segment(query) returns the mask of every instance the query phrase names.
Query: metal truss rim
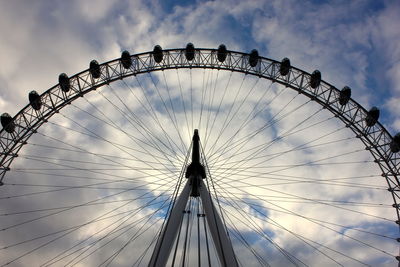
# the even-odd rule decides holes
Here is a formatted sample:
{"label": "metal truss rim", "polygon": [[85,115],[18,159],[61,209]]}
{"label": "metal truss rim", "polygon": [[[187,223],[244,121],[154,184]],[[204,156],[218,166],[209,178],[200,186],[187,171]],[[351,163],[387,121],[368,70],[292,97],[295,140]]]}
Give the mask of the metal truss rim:
{"label": "metal truss rim", "polygon": [[400,184],[398,180],[400,169],[400,153],[392,153],[389,146],[394,138],[379,121],[371,127],[366,126],[365,119],[368,111],[352,98],[344,105],[338,104],[339,89],[322,80],[315,89],[310,86],[311,74],[298,68],[291,66],[288,75],[282,76],[279,72],[280,62],[264,57],[258,57],[258,64],[253,67],[248,63],[250,54],[227,50],[227,57],[224,62],[219,62],[217,56],[217,49],[203,48],[196,48],[194,60],[186,60],[184,47],[179,49],[163,49],[163,60],[159,63],[155,62],[152,51],[131,55],[132,65],[129,69],[124,68],[119,58],[100,64],[101,76],[97,79],[92,77],[89,68],[70,77],[71,88],[67,93],[61,90],[60,84],[55,85],[40,95],[43,104],[41,110],[34,110],[29,104],[23,108],[13,117],[13,121],[16,125],[16,130],[12,133],[6,132],[4,128],[0,131],[0,143],[3,151],[0,160],[0,185],[13,160],[18,152],[34,132],[53,115],[69,103],[97,88],[121,79],[140,74],[171,69],[183,68],[187,69],[191,68],[214,69],[240,72],[279,83],[300,93],[315,101],[335,115],[360,138],[374,158],[387,182],[394,201],[399,225],[400,219]]}

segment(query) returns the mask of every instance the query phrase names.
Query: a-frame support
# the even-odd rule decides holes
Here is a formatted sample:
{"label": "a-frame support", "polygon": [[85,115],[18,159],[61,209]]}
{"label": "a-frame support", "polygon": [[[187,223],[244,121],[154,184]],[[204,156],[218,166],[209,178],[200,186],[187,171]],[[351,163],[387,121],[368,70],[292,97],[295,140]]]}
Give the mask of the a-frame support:
{"label": "a-frame support", "polygon": [[220,262],[222,266],[236,267],[238,266],[233,249],[232,245],[220,216],[214,205],[210,194],[202,179],[206,178],[204,167],[200,162],[200,155],[198,131],[195,129],[193,139],[192,162],[187,168],[186,175],[187,181],[181,193],[177,199],[172,209],[166,224],[161,234],[158,239],[150,261],[149,266],[154,267],[159,267],[166,266],[171,250],[176,238],[183,219],[185,209],[189,196],[200,197],[203,205],[206,219]]}

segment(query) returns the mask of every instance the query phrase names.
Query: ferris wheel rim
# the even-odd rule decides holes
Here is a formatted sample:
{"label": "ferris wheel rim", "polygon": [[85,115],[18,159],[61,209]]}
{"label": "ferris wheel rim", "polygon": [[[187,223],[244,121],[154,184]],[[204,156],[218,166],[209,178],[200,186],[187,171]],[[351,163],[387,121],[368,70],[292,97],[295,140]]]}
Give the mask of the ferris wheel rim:
{"label": "ferris wheel rim", "polygon": [[[388,190],[392,195],[398,219],[396,223],[400,225],[400,197],[397,193],[400,189],[400,184],[397,178],[400,171],[400,153],[392,151],[391,145],[394,141],[394,137],[389,132],[378,120],[371,127],[364,122],[368,115],[367,109],[350,97],[344,105],[338,104],[340,90],[320,78],[316,87],[311,85],[311,79],[315,72],[311,74],[303,70],[290,65],[287,75],[282,75],[278,72],[282,62],[260,56],[256,50],[247,53],[230,50],[226,50],[226,58],[221,62],[218,57],[218,50],[210,48],[194,48],[193,57],[188,57],[186,48],[161,49],[161,61],[157,60],[155,55],[156,50],[129,55],[132,63],[127,69],[121,57],[100,64],[96,61],[92,61],[99,72],[97,78],[91,67],[67,78],[71,85],[67,92],[63,90],[60,82],[44,92],[39,96],[42,103],[40,109],[35,109],[30,103],[21,109],[12,119],[16,129],[9,133],[4,126],[0,131],[0,143],[4,151],[0,161],[0,185],[2,185],[5,174],[9,170],[13,160],[32,134],[51,117],[68,104],[88,93],[101,87],[119,80],[132,76],[171,69],[215,69],[243,73],[276,82],[301,94],[316,102],[333,114],[355,133],[356,137],[360,139],[374,158],[389,186]],[[255,57],[256,64],[250,62],[251,57]]]}

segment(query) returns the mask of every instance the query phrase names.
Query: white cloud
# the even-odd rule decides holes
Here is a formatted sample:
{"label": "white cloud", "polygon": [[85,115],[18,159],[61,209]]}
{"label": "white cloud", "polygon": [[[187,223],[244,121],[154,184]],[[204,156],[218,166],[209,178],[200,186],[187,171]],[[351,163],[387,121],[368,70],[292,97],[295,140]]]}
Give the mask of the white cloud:
{"label": "white cloud", "polygon": [[[30,142],[63,147],[57,150],[28,145],[21,153],[56,158],[49,161],[68,165],[72,161],[84,161],[74,166],[105,169],[98,174],[74,169],[67,172],[81,177],[69,177],[26,175],[16,172],[9,175],[5,181],[55,185],[85,185],[95,181],[84,178],[133,178],[145,174],[149,176],[136,182],[149,190],[173,186],[177,179],[165,177],[172,162],[177,168],[171,175],[179,174],[183,155],[177,158],[173,154],[182,143],[189,145],[192,132],[191,113],[184,115],[181,100],[180,84],[189,111],[190,96],[194,96],[194,129],[200,118],[201,102],[207,103],[199,130],[202,140],[211,132],[207,145],[208,150],[217,139],[220,146],[227,141],[231,146],[210,159],[217,181],[224,184],[219,190],[231,189],[230,200],[238,201],[264,231],[274,233],[274,241],[310,264],[333,264],[288,232],[269,223],[270,218],[279,221],[285,227],[315,241],[341,251],[354,251],[359,259],[372,260],[360,253],[363,246],[314,223],[289,214],[288,209],[307,217],[381,233],[394,227],[384,227],[380,219],[358,213],[366,213],[395,220],[393,208],[370,205],[340,204],[334,201],[348,201],[391,205],[391,200],[377,166],[369,163],[342,165],[342,161],[371,160],[367,151],[321,161],[338,164],[302,168],[289,165],[311,162],[364,147],[353,139],[301,150],[298,146],[341,127],[339,123],[328,121],[313,129],[312,124],[330,115],[323,111],[298,127],[302,130],[267,147],[262,146],[311,115],[320,107],[314,103],[300,108],[306,98],[290,91],[279,96],[276,101],[269,103],[279,91],[275,85],[261,82],[250,95],[243,91],[234,97],[245,75],[234,75],[229,84],[230,74],[220,71],[218,85],[214,84],[215,72],[192,71],[180,73],[180,81],[173,69],[167,75],[168,95],[162,73],[153,74],[167,107],[173,102],[178,123],[174,126],[148,75],[139,77],[147,90],[146,95],[154,107],[156,118],[146,112],[147,100],[134,78],[129,83],[137,98],[133,96],[125,85],[119,83],[112,87],[126,103],[126,108],[107,87],[99,90],[106,98],[94,92],[87,96],[92,103],[102,107],[98,111],[82,99],[73,104],[114,125],[106,125],[70,106],[61,112],[106,140],[101,141],[48,124],[38,131],[75,145],[73,147],[35,135]],[[154,44],[161,44],[163,48],[182,47],[190,41],[197,47],[215,47],[224,42],[229,49],[247,50],[258,48],[260,53],[278,60],[288,55],[293,64],[310,72],[317,68],[321,70],[323,78],[340,88],[349,83],[357,100],[369,107],[375,89],[370,87],[370,51],[382,57],[388,72],[389,90],[395,97],[382,99],[392,111],[392,127],[399,129],[397,84],[398,60],[398,33],[391,24],[398,19],[397,5],[388,2],[383,10],[364,15],[358,12],[370,9],[361,0],[336,5],[300,4],[293,1],[276,1],[269,4],[261,1],[230,1],[198,2],[185,6],[174,6],[168,14],[157,3],[101,1],[95,3],[77,1],[70,5],[60,2],[32,4],[28,11],[22,2],[7,3],[0,12],[0,34],[7,37],[0,44],[0,55],[5,66],[0,71],[1,97],[0,108],[14,114],[27,102],[27,94],[32,88],[42,92],[56,83],[59,72],[75,73],[87,68],[91,59],[106,61],[120,56],[121,50],[127,49],[132,53],[152,50]],[[127,188],[133,185],[132,180],[104,185],[103,189],[77,189],[48,194],[54,197],[49,201],[45,194],[8,200],[9,205],[2,205],[1,210],[5,212],[76,204],[115,192],[118,187]],[[83,222],[96,216],[118,204],[82,208],[78,215],[72,211],[70,217],[46,218],[36,223],[7,232],[0,240],[2,245],[24,240]],[[22,260],[36,262],[47,259],[83,238],[88,237],[108,224],[104,221],[83,228],[55,245],[41,249],[42,257],[30,255]],[[243,149],[234,145],[276,114],[294,97],[291,107],[278,116],[282,120],[249,139]],[[336,228],[374,244],[384,244],[386,250],[395,255],[398,245],[352,230]],[[261,255],[278,253],[267,241],[254,233],[249,239]],[[25,160],[21,157],[14,162],[13,168],[60,168],[55,164]],[[42,243],[38,241],[9,250],[0,250],[2,256],[12,258]],[[144,249],[161,224],[154,219],[149,222],[157,225],[132,246]],[[265,110],[242,129],[242,122],[260,99]],[[239,218],[229,217],[239,230],[251,236],[248,218],[236,213]],[[261,203],[269,218],[264,217],[241,202],[247,199]],[[80,131],[86,130],[58,114],[52,121]],[[129,246],[113,263],[125,264],[126,259],[137,256]],[[341,131],[320,140],[317,144],[349,137],[349,132]],[[1,224],[8,225],[37,216],[7,216]],[[7,186],[7,195],[31,192],[37,189]],[[123,112],[132,116],[130,110],[140,115],[141,121],[122,116],[110,102],[120,107]],[[216,87],[215,102],[201,96],[205,84],[209,93]],[[244,259],[255,258],[241,243],[237,253]],[[207,129],[223,97],[223,104],[211,131]],[[137,196],[142,191],[138,190],[111,199],[122,200]],[[85,150],[110,157],[68,151],[64,149]],[[113,248],[120,247],[130,236],[115,240]],[[169,159],[158,151],[172,145]],[[246,76],[244,88],[252,88],[254,79]],[[136,218],[144,218],[154,211],[154,207],[140,213]],[[233,120],[219,137],[219,132],[227,124],[225,117]],[[238,169],[225,170],[226,166],[246,168],[237,175]],[[295,151],[273,158],[269,157],[291,149]],[[110,255],[101,250],[96,255],[106,258]],[[347,179],[341,178],[369,175],[374,177]],[[135,208],[146,201],[133,202],[130,208]],[[139,166],[145,169],[127,170],[127,166]],[[283,255],[276,264],[288,264]],[[96,259],[92,257],[82,264],[94,264]],[[163,164],[162,170],[146,169]],[[229,139],[236,131],[240,132],[230,143]],[[225,96],[223,91],[225,83],[229,85]],[[351,212],[336,207],[344,207],[357,211]],[[281,117],[295,107],[294,113]],[[372,250],[371,257],[381,257]],[[155,135],[147,137],[146,129]],[[262,98],[263,93],[269,89],[270,93]],[[322,179],[323,184],[311,183]],[[58,174],[66,171],[50,170]],[[123,126],[126,132],[118,131]],[[193,94],[188,93],[191,85]]]}
{"label": "white cloud", "polygon": [[72,5],[74,5],[73,9],[78,11],[79,12],[81,17],[91,23],[97,23],[104,19],[109,17],[110,12],[113,11],[113,7],[118,7],[117,5],[118,1],[114,0],[110,1],[111,0],[96,0],[95,2],[91,2],[81,1],[76,0]]}

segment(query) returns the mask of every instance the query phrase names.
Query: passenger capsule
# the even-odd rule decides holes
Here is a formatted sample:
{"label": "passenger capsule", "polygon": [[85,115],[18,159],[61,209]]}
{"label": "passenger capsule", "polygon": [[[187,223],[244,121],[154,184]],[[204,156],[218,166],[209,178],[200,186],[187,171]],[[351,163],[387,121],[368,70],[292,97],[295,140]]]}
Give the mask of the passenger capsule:
{"label": "passenger capsule", "polygon": [[59,83],[60,87],[63,92],[68,92],[70,89],[70,80],[68,76],[64,73],[61,73],[59,76]]}
{"label": "passenger capsule", "polygon": [[156,45],[153,50],[153,57],[156,63],[160,63],[163,59],[163,51],[160,45]]}
{"label": "passenger capsule", "polygon": [[189,61],[193,60],[195,55],[195,48],[193,44],[192,43],[188,43],[186,47],[185,54],[186,59]]}
{"label": "passenger capsule", "polygon": [[347,104],[350,99],[351,95],[351,89],[347,86],[346,86],[340,91],[339,98],[339,102],[341,106],[342,104],[342,106],[346,104]]}
{"label": "passenger capsule", "polygon": [[9,133],[13,133],[15,129],[15,124],[12,117],[7,113],[3,113],[0,118],[2,126],[5,130],[5,131]]}
{"label": "passenger capsule", "polygon": [[400,133],[397,133],[393,138],[392,143],[391,141],[390,146],[391,152],[396,153],[398,153],[400,150]]}
{"label": "passenger capsule", "polygon": [[281,75],[284,76],[286,76],[289,72],[291,66],[290,61],[288,58],[284,58],[281,62],[280,66],[280,70],[279,70]]}
{"label": "passenger capsule", "polygon": [[316,88],[318,87],[321,81],[321,75],[320,71],[316,70],[311,74],[310,82],[310,86],[315,89]]}
{"label": "passenger capsule", "polygon": [[253,67],[257,66],[259,58],[258,50],[254,49],[250,52],[249,59],[249,64],[252,68]]}
{"label": "passenger capsule", "polygon": [[219,62],[224,62],[227,56],[227,49],[225,45],[223,44],[221,44],[218,48],[217,53],[217,57]]}
{"label": "passenger capsule", "polygon": [[28,96],[30,104],[31,105],[33,109],[38,110],[41,108],[42,104],[41,98],[39,94],[35,91],[31,91]]}
{"label": "passenger capsule", "polygon": [[122,65],[125,69],[129,69],[132,65],[132,60],[130,54],[127,50],[124,50],[121,55],[121,59],[120,60]]}
{"label": "passenger capsule", "polygon": [[376,107],[372,107],[368,112],[366,117],[365,120],[368,127],[373,127],[371,126],[375,125],[379,118],[380,112],[378,108]]}
{"label": "passenger capsule", "polygon": [[99,63],[95,60],[93,60],[90,62],[89,71],[92,76],[92,77],[96,79],[100,77],[101,73],[100,67]]}

